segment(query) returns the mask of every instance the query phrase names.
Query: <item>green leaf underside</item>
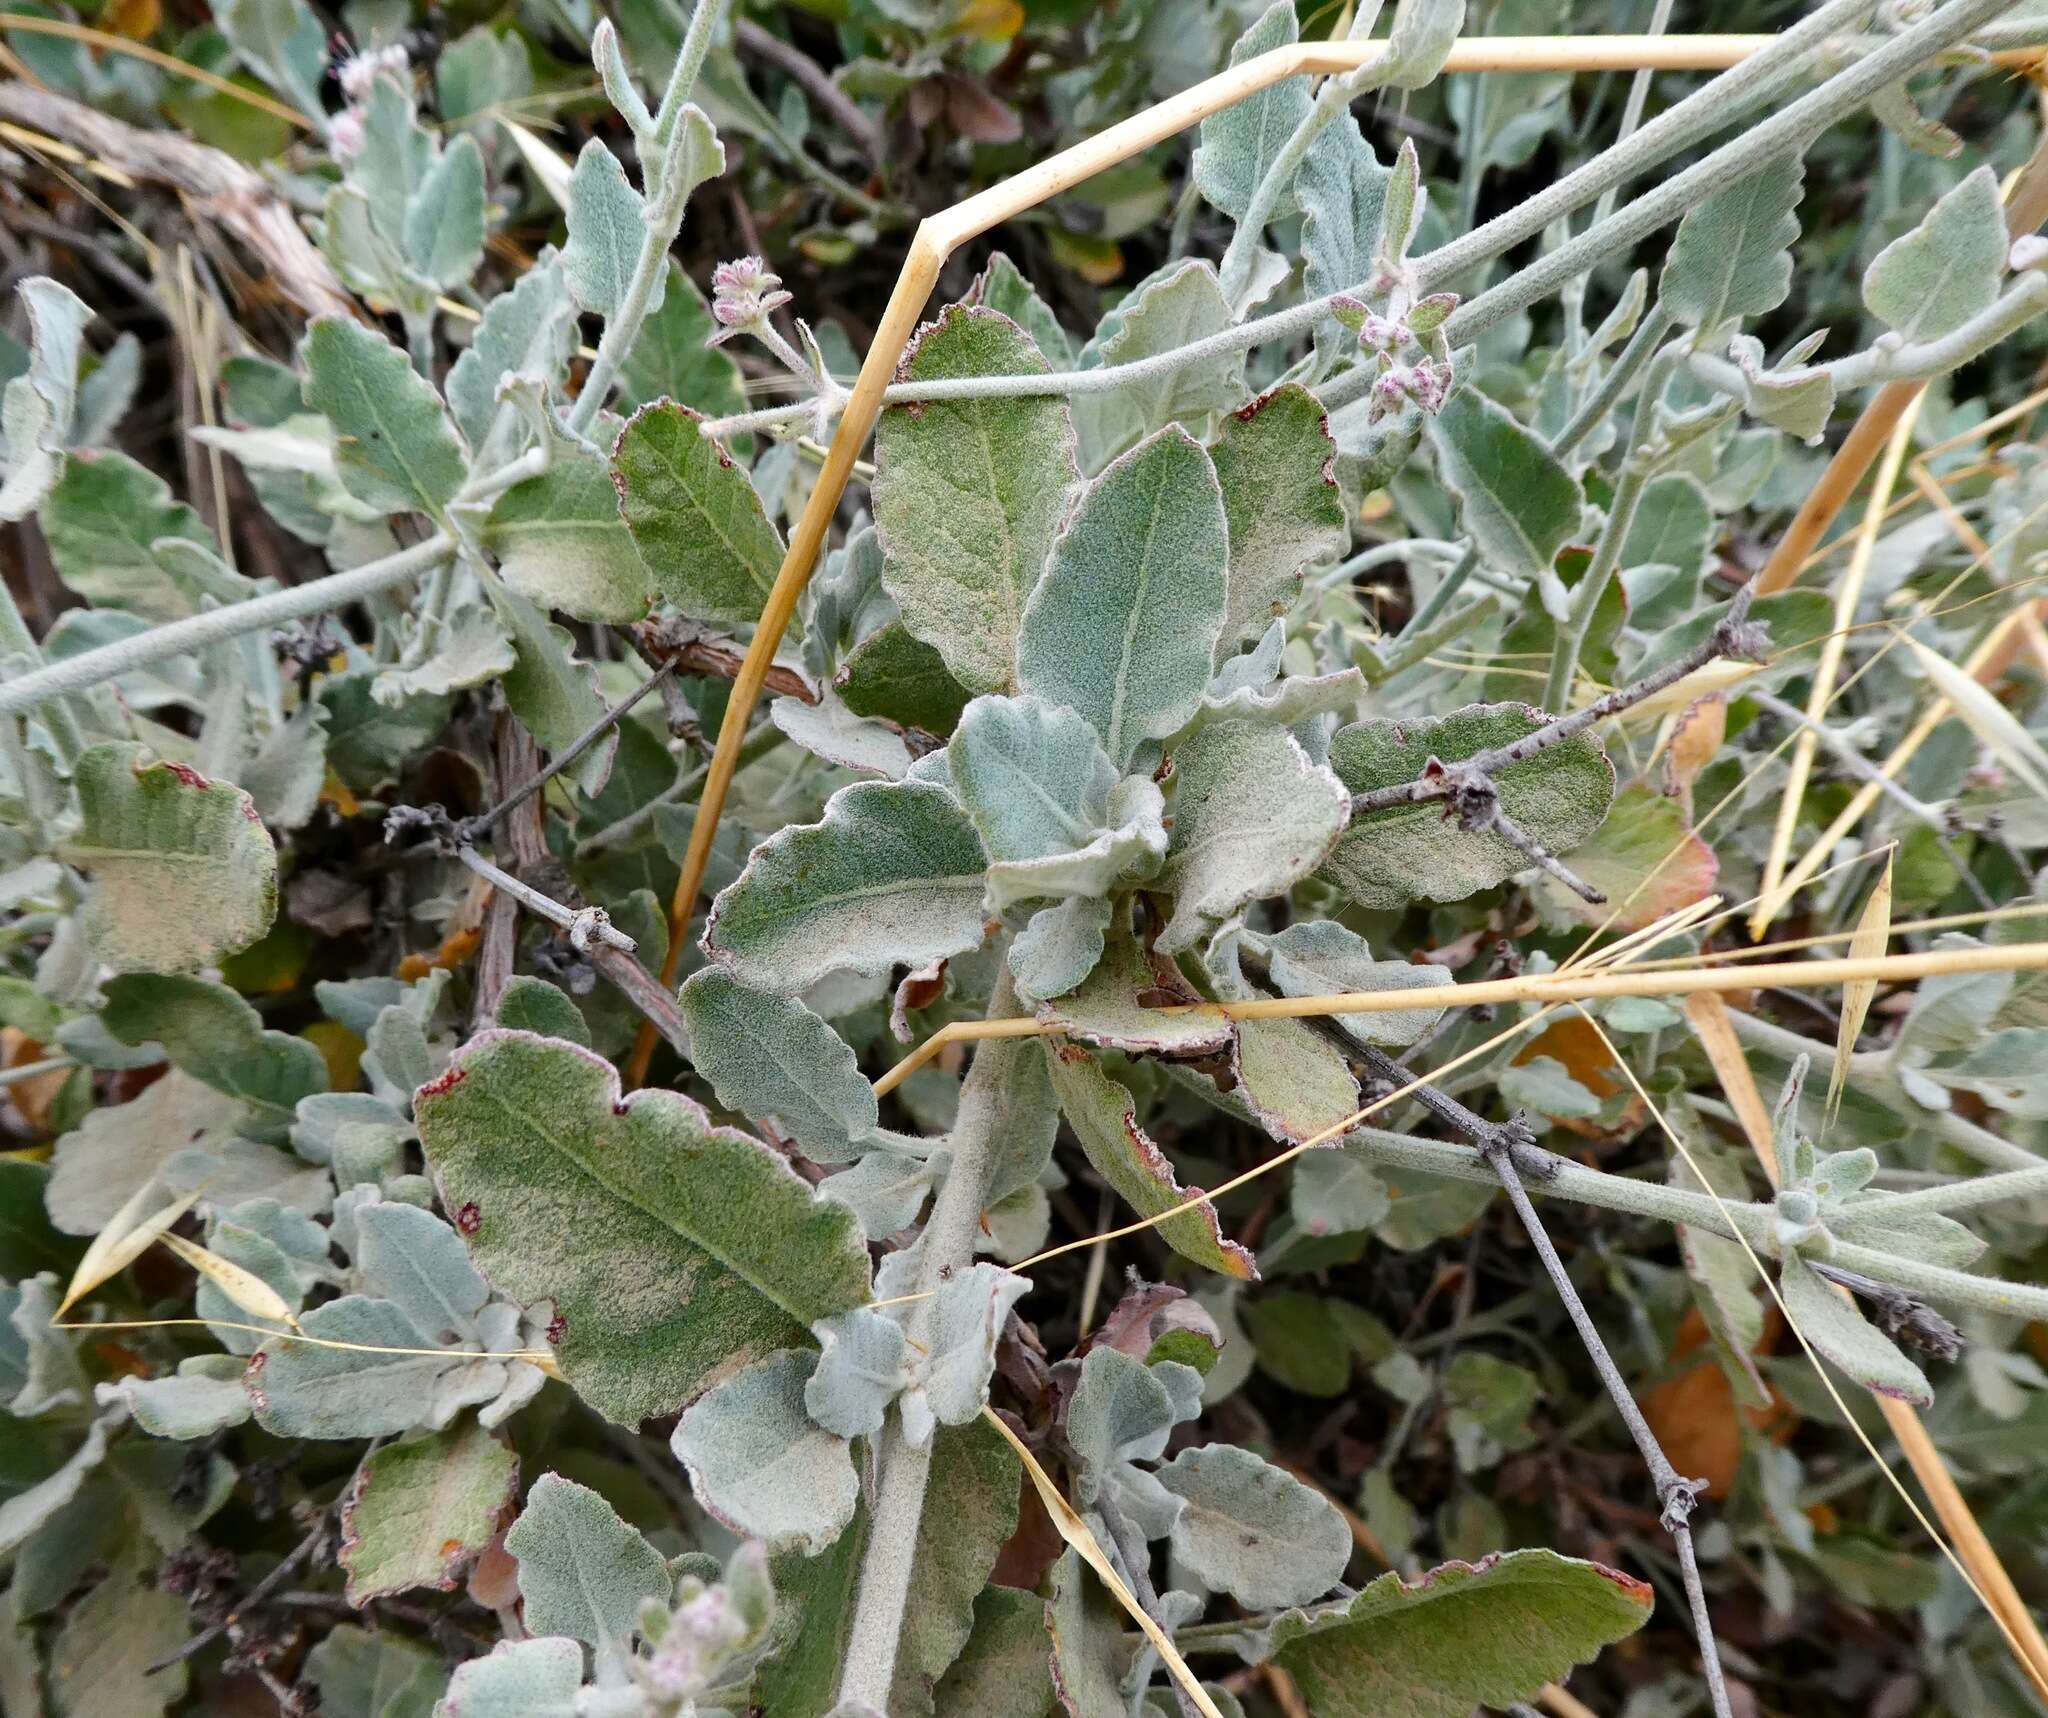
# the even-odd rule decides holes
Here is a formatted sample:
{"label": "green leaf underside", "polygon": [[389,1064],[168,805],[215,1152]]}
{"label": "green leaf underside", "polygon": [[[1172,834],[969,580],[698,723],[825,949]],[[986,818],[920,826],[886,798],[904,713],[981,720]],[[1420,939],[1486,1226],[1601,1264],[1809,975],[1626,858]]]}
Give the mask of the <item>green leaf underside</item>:
{"label": "green leaf underside", "polygon": [[[1139,1124],[1132,1094],[1106,1073],[1087,1049],[1054,1041],[1044,1047],[1047,1068],[1062,1109],[1093,1166],[1141,1216],[1150,1217],[1174,1208],[1201,1189],[1181,1188],[1168,1160]],[[1225,1275],[1246,1281],[1257,1276],[1251,1252],[1222,1236],[1215,1209],[1205,1201],[1157,1225],[1158,1233],[1182,1256]]]}
{"label": "green leaf underside", "polygon": [[782,1161],[743,1133],[711,1126],[699,1106],[676,1094],[646,1089],[624,1099],[612,1065],[568,1042],[500,1031],[477,1036],[442,1078],[421,1090],[414,1107],[427,1158],[479,1266],[501,1291],[528,1305],[548,1299],[556,1306],[558,1362],[573,1387],[599,1411],[624,1424],[679,1408],[720,1379],[779,1348],[809,1346],[809,1323],[867,1300],[869,1265],[856,1223],[846,1209],[818,1199]]}
{"label": "green leaf underside", "polygon": [[[1503,881],[1530,864],[1520,850],[1491,832],[1467,832],[1446,819],[1440,801],[1355,816],[1321,871],[1364,907],[1397,907],[1417,898],[1452,902]],[[1416,780],[1432,756],[1449,763],[1522,738],[1549,720],[1527,705],[1472,705],[1441,718],[1416,721],[1370,719],[1341,729],[1331,743],[1330,765],[1354,794]],[[1500,806],[1528,835],[1554,853],[1567,851],[1592,835],[1603,820],[1614,791],[1614,769],[1591,736],[1580,734],[1499,773]]]}
{"label": "green leaf underside", "polygon": [[1343,1609],[1345,1621],[1299,1625],[1291,1612],[1275,1624],[1276,1661],[1294,1677],[1316,1718],[1466,1718],[1474,1704],[1502,1707],[1524,1699],[1648,1621],[1653,1601],[1650,1588],[1629,1576],[1545,1550],[1518,1550],[1475,1563],[1446,1563],[1409,1586],[1393,1573],[1374,1580]]}

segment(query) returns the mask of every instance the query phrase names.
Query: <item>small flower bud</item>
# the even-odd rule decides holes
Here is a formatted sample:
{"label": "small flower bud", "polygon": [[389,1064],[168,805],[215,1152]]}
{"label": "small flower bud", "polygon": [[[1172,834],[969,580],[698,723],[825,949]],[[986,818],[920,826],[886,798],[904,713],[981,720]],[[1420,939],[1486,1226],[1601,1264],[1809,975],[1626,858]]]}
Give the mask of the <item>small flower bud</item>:
{"label": "small flower bud", "polygon": [[762,258],[748,256],[718,264],[712,274],[713,301],[712,312],[722,329],[709,342],[715,345],[740,333],[752,331],[777,309],[791,301],[793,295],[781,289],[781,278],[770,270]]}
{"label": "small flower bud", "polygon": [[2038,234],[2025,234],[2012,242],[2008,259],[2009,267],[2016,273],[2038,268],[2048,263],[2048,238]]}

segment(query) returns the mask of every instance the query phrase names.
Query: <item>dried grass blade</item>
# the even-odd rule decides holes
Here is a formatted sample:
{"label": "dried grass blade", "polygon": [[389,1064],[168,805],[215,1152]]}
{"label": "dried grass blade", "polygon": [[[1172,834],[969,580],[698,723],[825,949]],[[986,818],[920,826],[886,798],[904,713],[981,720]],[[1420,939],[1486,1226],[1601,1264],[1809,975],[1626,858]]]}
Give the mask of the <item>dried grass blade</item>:
{"label": "dried grass blade", "polygon": [[[1826,1113],[1830,1123],[1838,1111],[1855,1048],[1877,990],[1876,979],[1860,979],[1844,984],[1841,1015],[1827,1096]],[[1890,938],[1893,889],[1893,859],[1890,855],[1862,911],[1849,944],[1849,958],[1860,959],[1882,954]]]}
{"label": "dried grass blade", "polygon": [[203,1189],[196,1189],[144,1219],[140,1217],[154,1182],[137,1189],[95,1237],[77,1266],[56,1312],[59,1317],[81,1298],[122,1270],[160,1237],[200,1199]]}
{"label": "dried grass blade", "polygon": [[201,1245],[167,1232],[158,1237],[161,1243],[221,1291],[232,1303],[255,1318],[271,1320],[288,1327],[296,1327],[296,1319],[285,1301],[270,1285],[251,1272]]}
{"label": "dried grass blade", "polygon": [[1907,633],[1900,636],[1958,716],[1998,761],[2022,780],[2033,793],[2048,799],[2048,752],[1979,680]]}
{"label": "dried grass blade", "polygon": [[1085,1521],[1060,1492],[1026,1445],[992,1409],[983,1407],[983,1417],[998,1430],[1019,1457],[1039,1497],[1060,1535],[1096,1573],[1110,1593],[1135,1621],[1204,1718],[1223,1718],[1220,1712],[1175,1647],[1171,1639],[1141,1607],[1117,1573]]}

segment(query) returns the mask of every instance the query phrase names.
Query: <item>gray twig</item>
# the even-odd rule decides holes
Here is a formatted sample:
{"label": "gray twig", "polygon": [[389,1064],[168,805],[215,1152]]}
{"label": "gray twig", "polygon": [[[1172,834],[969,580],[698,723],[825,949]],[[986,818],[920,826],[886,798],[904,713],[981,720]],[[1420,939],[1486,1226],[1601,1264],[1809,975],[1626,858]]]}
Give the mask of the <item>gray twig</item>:
{"label": "gray twig", "polygon": [[[1681,1477],[1663,1451],[1601,1337],[1529,1197],[1524,1181],[1524,1169],[1542,1180],[1552,1173],[1549,1156],[1536,1150],[1533,1134],[1520,1113],[1505,1125],[1489,1122],[1452,1097],[1423,1083],[1412,1095],[1434,1114],[1465,1135],[1488,1161],[1504,1188],[1615,1407],[1645,1461],[1660,1502],[1661,1521],[1676,1546],[1715,1718],[1730,1718],[1730,1709],[1688,1521],[1707,1482]],[[1412,1076],[1375,1048],[1353,1043],[1347,1050],[1379,1076],[1404,1086]]]}
{"label": "gray twig", "polygon": [[572,945],[580,954],[589,952],[593,941],[629,954],[638,946],[633,938],[615,928],[603,908],[592,906],[572,910],[525,883],[465,844],[455,847],[455,857],[466,867],[535,913],[565,929]]}

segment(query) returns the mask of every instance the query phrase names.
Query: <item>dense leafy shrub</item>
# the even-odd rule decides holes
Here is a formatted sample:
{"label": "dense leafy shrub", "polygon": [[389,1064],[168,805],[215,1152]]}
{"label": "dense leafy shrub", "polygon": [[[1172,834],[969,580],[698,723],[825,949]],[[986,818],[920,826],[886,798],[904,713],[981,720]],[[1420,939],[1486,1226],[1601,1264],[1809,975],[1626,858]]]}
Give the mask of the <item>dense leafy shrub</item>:
{"label": "dense leafy shrub", "polygon": [[[958,5],[886,0],[755,13],[566,1],[456,17],[431,51],[400,6],[351,5],[352,56],[301,0],[224,0],[208,21],[9,14],[0,153],[18,336],[0,349],[7,595],[0,612],[0,1322],[0,1714],[319,1710],[336,1718],[1257,1712],[1444,1718],[1536,1700],[1575,1668],[1604,1711],[2039,1711],[1998,1627],[1903,1517],[1865,1395],[1922,1408],[2024,1591],[2042,1590],[2042,970],[2041,462],[2026,438],[2048,272],[2033,117],[1989,52],[2036,33],[1998,1],[1717,9],[1691,26],[1787,30],[1715,81],[1444,70],[1456,41],[1592,29],[1559,0],[1373,5]],[[1341,74],[1276,82],[961,249],[909,345],[755,710],[734,688],[851,391],[916,222],[1183,87],[1329,28],[1385,47]],[[1795,584],[1782,536],[1854,412],[1924,382],[1873,484]],[[1764,933],[1936,957],[1838,992],[1802,968],[1686,1006],[1745,933]],[[739,760],[699,898],[677,882],[729,719]]]}

